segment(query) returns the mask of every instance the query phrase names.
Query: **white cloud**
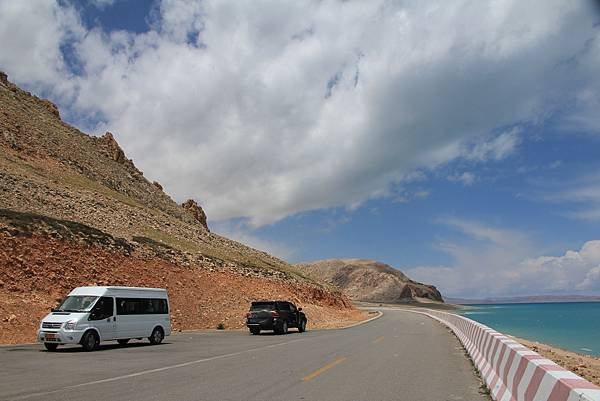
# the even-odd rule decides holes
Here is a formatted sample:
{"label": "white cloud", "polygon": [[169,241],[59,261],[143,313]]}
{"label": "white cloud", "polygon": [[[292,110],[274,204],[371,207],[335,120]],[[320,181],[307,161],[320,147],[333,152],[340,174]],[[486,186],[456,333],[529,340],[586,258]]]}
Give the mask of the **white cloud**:
{"label": "white cloud", "polygon": [[594,222],[600,220],[600,175],[596,174],[588,174],[571,181],[539,190],[542,194],[535,197],[535,199],[547,202],[561,204],[562,209],[567,211],[561,211],[561,215],[570,218]]}
{"label": "white cloud", "polygon": [[464,186],[470,186],[476,181],[477,177],[473,173],[469,172],[464,172],[461,174],[454,174],[447,177],[449,181],[457,182],[461,182]]}
{"label": "white cloud", "polygon": [[[100,115],[105,119],[94,131],[111,130],[146,176],[159,180],[176,199],[199,198],[212,221],[246,216],[254,226],[269,223],[303,210],[358,205],[370,198],[394,195],[389,186],[400,183],[415,170],[431,169],[461,157],[476,161],[499,160],[513,153],[522,137],[517,128],[492,136],[500,128],[524,122],[534,123],[552,113],[559,102],[580,95],[583,88],[596,88],[596,71],[600,63],[595,48],[581,54],[587,40],[599,36],[585,2],[507,0],[491,4],[478,1],[392,3],[383,1],[349,2],[162,1],[150,33],[84,31],[73,10],[49,2],[15,2],[0,0],[0,65],[15,81],[48,90],[75,116]],[[72,45],[82,70],[76,77],[66,69],[59,47],[66,42]],[[576,53],[579,63],[564,63]]]}
{"label": "white cloud", "polygon": [[465,149],[465,158],[469,160],[478,161],[482,161],[493,160],[498,161],[505,158],[514,152],[521,141],[520,136],[522,129],[517,127],[502,133],[495,137],[489,138],[482,138],[470,148]]}
{"label": "white cloud", "polygon": [[111,6],[116,3],[117,0],[87,0],[89,4],[90,4],[98,8],[103,9]]}
{"label": "white cloud", "polygon": [[70,79],[71,75],[66,66],[60,47],[70,40],[77,40],[83,32],[77,15],[72,8],[61,8],[54,2],[37,0],[31,1],[20,1],[0,0],[0,40],[2,47],[0,54],[0,68],[10,74],[10,79],[34,87],[40,87],[52,89],[54,97],[62,98],[66,94],[72,93],[74,88]]}
{"label": "white cloud", "polygon": [[231,221],[225,222],[217,222],[211,225],[211,230],[232,240],[240,242],[255,249],[268,253],[286,261],[295,254],[297,250],[285,243],[280,241],[267,240],[255,234],[244,223],[235,223]]}
{"label": "white cloud", "polygon": [[428,198],[432,191],[424,189],[409,190],[403,189],[397,191],[393,198],[393,202],[400,203],[407,203],[413,201],[413,200],[424,199]]}
{"label": "white cloud", "polygon": [[405,269],[406,274],[416,280],[436,284],[446,296],[463,296],[477,298],[494,296],[529,295],[555,293],[569,294],[584,293],[597,293],[600,289],[600,241],[590,241],[585,243],[579,251],[568,251],[562,256],[545,256],[534,258],[529,257],[534,253],[534,247],[527,235],[516,231],[489,227],[476,222],[453,219],[439,221],[458,230],[467,236],[468,240],[463,243],[445,242],[438,244],[438,248],[449,254],[455,260],[452,266],[427,266]]}

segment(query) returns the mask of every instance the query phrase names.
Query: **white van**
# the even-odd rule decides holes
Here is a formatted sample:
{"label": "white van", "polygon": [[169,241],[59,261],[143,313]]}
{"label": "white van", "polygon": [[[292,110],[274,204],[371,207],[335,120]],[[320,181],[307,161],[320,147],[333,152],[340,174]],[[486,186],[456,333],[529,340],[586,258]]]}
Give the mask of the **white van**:
{"label": "white van", "polygon": [[62,344],[81,344],[86,351],[91,351],[98,348],[100,341],[117,340],[119,344],[123,345],[133,338],[141,339],[148,338],[151,344],[160,344],[165,336],[171,335],[171,327],[168,296],[165,289],[130,287],[78,287],[71,291],[61,304],[42,320],[37,337],[39,342],[43,342],[46,348],[52,351]]}

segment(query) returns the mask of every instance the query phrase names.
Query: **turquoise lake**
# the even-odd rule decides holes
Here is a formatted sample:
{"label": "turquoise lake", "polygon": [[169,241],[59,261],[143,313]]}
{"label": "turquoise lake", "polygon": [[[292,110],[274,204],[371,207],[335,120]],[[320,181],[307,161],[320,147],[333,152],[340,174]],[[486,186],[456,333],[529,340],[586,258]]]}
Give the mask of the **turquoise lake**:
{"label": "turquoise lake", "polygon": [[591,302],[587,303],[552,303],[516,304],[473,305],[474,309],[466,309],[459,312],[463,315],[486,325],[500,332],[562,348],[584,354],[600,356],[600,302]]}

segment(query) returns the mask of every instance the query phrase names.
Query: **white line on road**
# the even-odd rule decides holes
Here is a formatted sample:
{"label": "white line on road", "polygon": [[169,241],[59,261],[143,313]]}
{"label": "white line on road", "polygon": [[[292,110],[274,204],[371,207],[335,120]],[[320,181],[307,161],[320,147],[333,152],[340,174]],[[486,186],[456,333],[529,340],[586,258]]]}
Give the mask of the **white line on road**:
{"label": "white line on road", "polygon": [[169,370],[193,365],[225,358],[236,356],[261,350],[285,345],[304,340],[303,338],[289,341],[246,350],[232,353],[215,356],[163,367],[137,372],[125,375],[119,376],[93,381],[73,385],[50,391],[33,393],[16,397],[12,400],[21,400],[57,393],[64,391],[92,385],[122,380],[126,379]]}

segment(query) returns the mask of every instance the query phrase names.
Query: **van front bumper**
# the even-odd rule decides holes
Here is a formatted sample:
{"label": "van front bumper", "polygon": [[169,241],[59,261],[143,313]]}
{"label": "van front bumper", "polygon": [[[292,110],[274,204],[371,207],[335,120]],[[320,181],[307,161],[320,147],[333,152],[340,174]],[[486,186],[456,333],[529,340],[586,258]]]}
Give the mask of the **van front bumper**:
{"label": "van front bumper", "polygon": [[79,344],[79,343],[84,332],[84,330],[65,330],[61,329],[57,330],[39,329],[37,335],[37,341],[41,343],[69,344]]}

